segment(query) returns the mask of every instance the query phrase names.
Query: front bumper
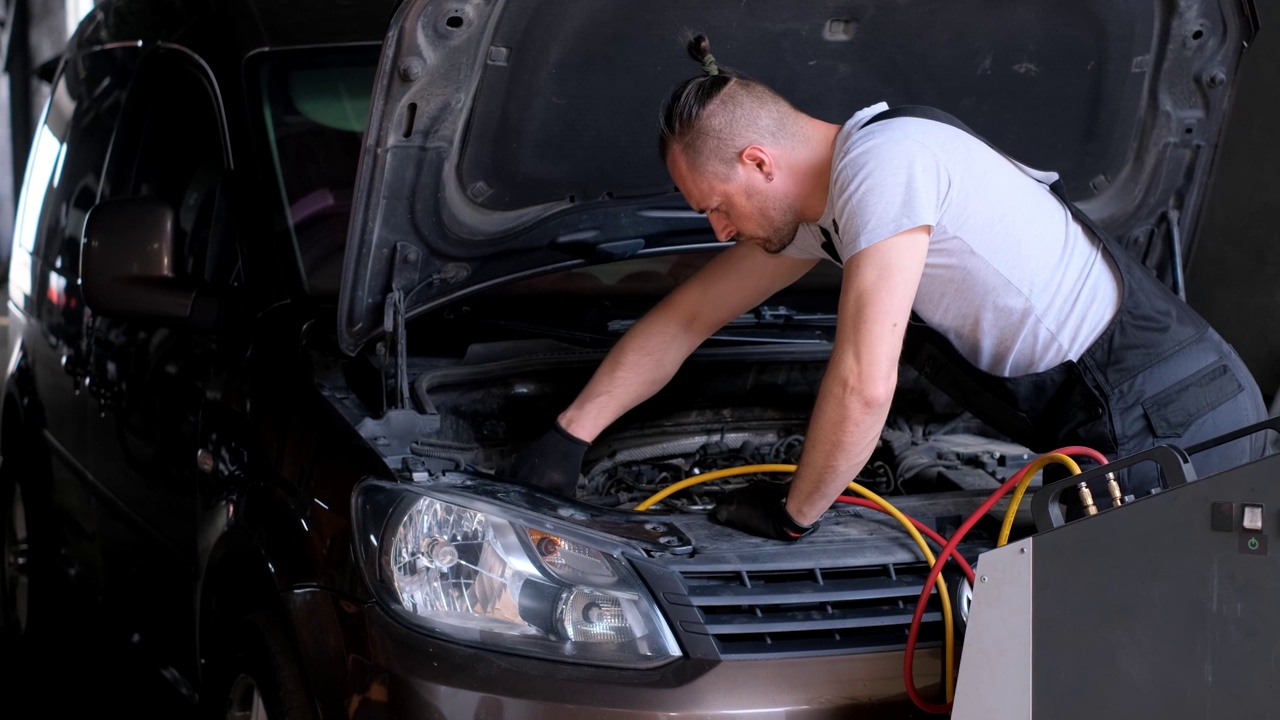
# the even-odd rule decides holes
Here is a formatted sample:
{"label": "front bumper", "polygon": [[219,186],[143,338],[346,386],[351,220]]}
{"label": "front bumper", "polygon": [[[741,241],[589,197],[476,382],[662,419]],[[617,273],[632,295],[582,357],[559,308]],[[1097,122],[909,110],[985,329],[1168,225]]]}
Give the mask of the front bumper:
{"label": "front bumper", "polygon": [[[904,698],[901,651],[823,657],[722,661],[679,660],[653,670],[624,670],[584,666],[492,652],[440,640],[400,625],[375,605],[360,605],[322,589],[290,592],[286,597],[303,666],[322,716],[425,718],[525,718],[615,720],[716,718],[789,719],[907,717],[911,706]],[[917,653],[916,682],[922,686],[938,684],[941,652],[931,649]]]}

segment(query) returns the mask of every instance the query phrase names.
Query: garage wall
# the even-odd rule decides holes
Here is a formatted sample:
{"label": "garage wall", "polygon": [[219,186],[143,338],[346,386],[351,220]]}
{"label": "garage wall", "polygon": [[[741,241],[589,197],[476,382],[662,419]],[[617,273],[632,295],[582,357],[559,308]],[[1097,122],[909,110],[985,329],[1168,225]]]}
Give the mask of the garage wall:
{"label": "garage wall", "polygon": [[1188,302],[1202,313],[1235,346],[1256,377],[1269,402],[1280,386],[1280,91],[1280,8],[1275,0],[1257,0],[1262,30],[1245,57],[1235,100],[1192,259],[1188,266],[1187,288]]}
{"label": "garage wall", "polygon": [[1,0],[0,14],[3,18],[3,57],[5,74],[0,83],[0,142],[0,266],[7,266],[10,247],[16,198],[35,126],[49,91],[49,85],[33,75],[34,70],[59,55],[78,20],[93,7],[93,0]]}

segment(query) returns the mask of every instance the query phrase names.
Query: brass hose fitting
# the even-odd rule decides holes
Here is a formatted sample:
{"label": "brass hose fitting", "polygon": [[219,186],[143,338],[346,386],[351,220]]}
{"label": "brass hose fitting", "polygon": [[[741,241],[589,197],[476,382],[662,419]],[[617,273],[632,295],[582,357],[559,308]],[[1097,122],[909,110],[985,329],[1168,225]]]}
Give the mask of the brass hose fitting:
{"label": "brass hose fitting", "polygon": [[1088,516],[1096,515],[1098,511],[1094,503],[1093,496],[1086,482],[1080,482],[1077,486],[1078,494],[1085,512]]}
{"label": "brass hose fitting", "polygon": [[1123,500],[1120,487],[1115,477],[1114,473],[1108,473],[1107,476],[1106,486],[1111,499],[1112,507],[1118,507],[1123,504]]}

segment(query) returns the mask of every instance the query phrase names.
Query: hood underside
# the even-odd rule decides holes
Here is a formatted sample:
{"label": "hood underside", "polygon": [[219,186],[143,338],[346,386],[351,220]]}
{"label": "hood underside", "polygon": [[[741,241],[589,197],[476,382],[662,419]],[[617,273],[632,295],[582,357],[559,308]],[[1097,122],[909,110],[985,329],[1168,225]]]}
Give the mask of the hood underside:
{"label": "hood underside", "polygon": [[[687,207],[655,153],[657,112],[672,87],[700,70],[683,52],[684,31],[707,33],[720,62],[771,85],[804,112],[836,124],[873,103],[930,105],[951,112],[1021,162],[1061,173],[1074,200],[1116,238],[1162,269],[1174,252],[1186,256],[1240,61],[1256,29],[1251,0],[1027,1],[1012,4],[998,0],[722,0],[462,1],[406,0],[391,23],[379,66],[359,170],[340,298],[339,338],[348,353],[385,330],[389,295],[396,293],[410,315],[492,284],[549,269],[712,244],[708,221]],[[1182,247],[1173,251],[1165,238],[1181,235]]]}

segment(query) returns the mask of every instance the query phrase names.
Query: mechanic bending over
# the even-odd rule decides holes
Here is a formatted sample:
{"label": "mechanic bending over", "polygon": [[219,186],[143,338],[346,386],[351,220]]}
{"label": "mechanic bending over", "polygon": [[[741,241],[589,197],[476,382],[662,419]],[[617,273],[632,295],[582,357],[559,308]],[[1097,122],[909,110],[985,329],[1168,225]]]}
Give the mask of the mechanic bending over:
{"label": "mechanic bending over", "polygon": [[[713,333],[828,259],[844,266],[834,346],[810,422],[803,454],[790,486],[757,485],[730,493],[715,511],[715,520],[755,535],[788,540],[806,536],[870,457],[886,420],[902,359],[992,427],[1037,452],[1079,443],[1118,458],[1167,441],[1186,446],[1267,417],[1259,389],[1237,354],[1206,322],[1067,202],[1055,175],[1018,165],[938,111],[871,106],[839,126],[803,114],[767,86],[717,65],[704,36],[688,44],[703,73],[677,86],[660,114],[660,151],[671,177],[691,207],[706,214],[719,241],[737,241],[656,305],[621,338],[552,430],[526,448],[518,465],[519,480],[573,496],[586,449],[604,428],[665,385],[688,356]],[[1196,456],[1193,462],[1202,476],[1261,456],[1266,443],[1256,434]],[[1122,479],[1123,492],[1140,496],[1159,485],[1155,465],[1143,462]]]}

